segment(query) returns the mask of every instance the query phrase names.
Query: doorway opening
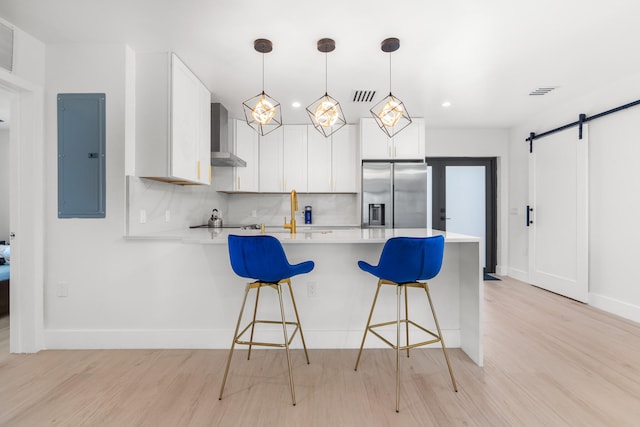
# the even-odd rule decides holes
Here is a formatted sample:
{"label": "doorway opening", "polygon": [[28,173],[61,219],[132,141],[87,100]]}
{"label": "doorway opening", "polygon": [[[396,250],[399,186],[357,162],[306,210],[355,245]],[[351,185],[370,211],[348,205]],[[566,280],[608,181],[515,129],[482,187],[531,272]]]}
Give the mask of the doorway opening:
{"label": "doorway opening", "polygon": [[429,222],[428,227],[436,229],[480,237],[484,243],[481,248],[483,269],[484,273],[495,273],[497,262],[497,165],[496,158],[471,158],[445,157],[431,158],[427,157],[426,161],[428,165],[428,206]]}

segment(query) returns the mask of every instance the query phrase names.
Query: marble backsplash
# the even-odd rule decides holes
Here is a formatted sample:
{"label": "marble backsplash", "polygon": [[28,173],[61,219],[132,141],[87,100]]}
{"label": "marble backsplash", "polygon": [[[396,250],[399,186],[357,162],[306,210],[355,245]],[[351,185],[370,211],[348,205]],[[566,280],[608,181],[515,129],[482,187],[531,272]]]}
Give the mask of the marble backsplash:
{"label": "marble backsplash", "polygon": [[[237,193],[228,195],[228,204],[227,211],[223,213],[223,217],[227,223],[242,224],[262,223],[268,226],[283,226],[285,215],[290,221],[290,194],[245,194]],[[306,205],[312,206],[312,216],[313,224],[334,226],[343,225],[360,225],[360,213],[357,194],[298,194],[298,207],[296,218],[297,225],[304,224],[304,209]]]}
{"label": "marble backsplash", "polygon": [[[236,224],[264,224],[268,226],[283,226],[285,215],[290,221],[290,193],[277,194],[269,193],[225,193],[216,191],[213,186],[181,186],[132,176],[128,176],[126,181],[127,189],[127,222],[125,235],[144,235],[188,228],[195,225],[206,224],[213,208],[219,209],[225,225]],[[312,206],[313,224],[332,226],[357,226],[360,222],[359,194],[298,194],[298,208],[296,220],[299,225],[304,223],[304,207],[308,205]]]}

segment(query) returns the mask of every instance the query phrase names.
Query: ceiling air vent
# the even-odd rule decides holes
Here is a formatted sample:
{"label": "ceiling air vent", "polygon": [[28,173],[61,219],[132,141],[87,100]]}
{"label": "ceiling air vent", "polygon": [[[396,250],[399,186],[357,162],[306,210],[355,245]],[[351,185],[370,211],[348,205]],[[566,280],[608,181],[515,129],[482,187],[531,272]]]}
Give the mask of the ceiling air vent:
{"label": "ceiling air vent", "polygon": [[551,86],[547,86],[545,87],[541,87],[534,90],[529,93],[530,96],[540,96],[548,94],[548,93],[557,88],[558,87]]}
{"label": "ceiling air vent", "polygon": [[373,90],[354,90],[352,98],[352,102],[363,103],[367,103],[372,101],[377,91]]}
{"label": "ceiling air vent", "polygon": [[1,23],[0,24],[0,67],[12,72],[13,58],[13,29]]}

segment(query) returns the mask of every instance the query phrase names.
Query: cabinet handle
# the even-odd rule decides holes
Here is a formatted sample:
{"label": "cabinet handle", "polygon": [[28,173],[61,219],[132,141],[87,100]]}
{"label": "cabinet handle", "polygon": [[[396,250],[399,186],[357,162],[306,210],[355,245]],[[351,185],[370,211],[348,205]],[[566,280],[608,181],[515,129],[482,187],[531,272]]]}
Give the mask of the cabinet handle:
{"label": "cabinet handle", "polygon": [[237,188],[239,191],[241,187],[240,180],[240,176],[238,176],[237,179]]}
{"label": "cabinet handle", "polygon": [[197,179],[200,180],[200,161],[197,161]]}

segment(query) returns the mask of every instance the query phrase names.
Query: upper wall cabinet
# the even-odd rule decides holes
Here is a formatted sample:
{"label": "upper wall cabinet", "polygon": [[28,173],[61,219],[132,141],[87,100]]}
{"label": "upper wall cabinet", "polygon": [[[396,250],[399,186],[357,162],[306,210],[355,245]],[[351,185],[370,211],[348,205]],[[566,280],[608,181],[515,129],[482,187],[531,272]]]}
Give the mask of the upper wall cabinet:
{"label": "upper wall cabinet", "polygon": [[210,128],[210,103],[211,95],[206,87],[186,66],[175,54],[169,53],[138,54],[136,61],[136,175],[142,177],[180,184],[211,184],[210,152],[211,148]]}
{"label": "upper wall cabinet", "polygon": [[259,192],[283,192],[283,126],[264,136],[260,136],[258,144],[259,148]]}
{"label": "upper wall cabinet", "polygon": [[413,118],[410,125],[392,138],[388,138],[384,132],[380,129],[373,118],[362,118],[360,123],[361,137],[361,151],[363,160],[390,159],[403,159],[420,160],[424,161],[425,157],[425,123],[423,118]]}
{"label": "upper wall cabinet", "polygon": [[326,138],[309,125],[308,130],[308,192],[328,192],[351,193],[357,192],[358,156],[357,125],[347,125],[332,135]]}
{"label": "upper wall cabinet", "polygon": [[289,192],[294,189],[301,193],[311,192],[322,193],[358,193],[357,182],[359,169],[357,125],[347,125],[329,138],[325,138],[310,125],[285,125],[265,136],[258,136],[243,120],[234,120],[234,142],[236,153],[247,162],[247,167],[216,168],[216,189],[220,191],[233,192],[250,192],[273,193]]}
{"label": "upper wall cabinet", "polygon": [[248,126],[245,121],[232,120],[235,129],[234,138],[234,144],[235,154],[242,159],[246,161],[246,167],[234,167],[233,170],[235,175],[234,184],[234,191],[251,192],[259,192],[258,161],[258,135],[252,127]]}
{"label": "upper wall cabinet", "polygon": [[288,192],[294,189],[299,192],[308,192],[307,176],[308,150],[308,144],[307,125],[288,125],[284,127],[283,148],[283,191]]}

